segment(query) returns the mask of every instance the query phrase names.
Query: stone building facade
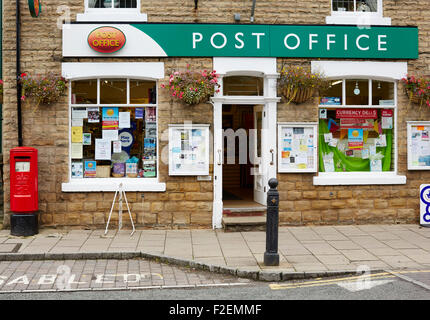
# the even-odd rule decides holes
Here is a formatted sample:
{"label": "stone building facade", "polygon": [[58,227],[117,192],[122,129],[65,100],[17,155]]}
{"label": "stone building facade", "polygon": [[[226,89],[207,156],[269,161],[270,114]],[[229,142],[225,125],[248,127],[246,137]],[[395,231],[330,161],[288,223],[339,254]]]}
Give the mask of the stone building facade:
{"label": "stone building facade", "polygon": [[[393,161],[396,176],[406,177],[404,182],[389,184],[372,182],[370,176],[368,184],[317,184],[314,179],[318,172],[302,173],[275,172],[279,181],[280,203],[280,223],[290,225],[314,224],[415,223],[419,221],[419,187],[430,178],[430,172],[423,170],[408,170],[407,121],[426,121],[430,115],[430,110],[410,103],[398,78],[393,80],[396,86],[396,119],[394,125],[396,140]],[[189,122],[210,125],[210,131],[214,136],[214,104],[204,103],[189,107],[171,99],[167,90],[161,90],[161,84],[167,85],[172,72],[186,69],[188,63],[196,70],[215,69],[214,57],[122,57],[113,55],[101,57],[64,57],[63,49],[64,41],[63,28],[85,12],[88,1],[54,1],[43,3],[42,14],[37,18],[32,18],[26,9],[27,2],[22,0],[21,53],[21,71],[30,74],[42,74],[50,72],[64,75],[64,63],[163,63],[165,76],[158,80],[157,123],[158,129],[157,144],[159,152],[169,145],[168,125]],[[113,191],[65,191],[63,185],[70,181],[70,116],[69,94],[68,90],[58,103],[48,106],[41,105],[34,111],[34,103],[30,100],[23,102],[23,144],[39,150],[39,223],[44,226],[67,226],[92,227],[105,225],[113,200]],[[173,228],[184,227],[220,227],[214,222],[215,210],[214,169],[216,156],[211,139],[210,150],[209,181],[202,181],[193,176],[169,176],[169,164],[158,160],[158,182],[165,184],[165,191],[127,191],[127,197],[134,220],[138,226]],[[430,24],[426,18],[427,1],[384,0],[374,2],[382,5],[380,16],[366,20],[373,25],[381,23],[387,26],[417,26],[419,43],[417,59],[389,59],[274,57],[276,70],[271,75],[279,73],[284,64],[311,67],[311,63],[320,61],[398,63],[404,63],[409,74],[428,75],[430,63],[429,42]],[[249,24],[252,1],[216,1],[200,0],[196,10],[194,1],[142,1],[136,1],[140,7],[138,12],[147,14],[147,23],[238,24]],[[9,150],[17,145],[17,111],[15,71],[15,2],[3,2],[3,74],[4,82],[3,127],[4,196],[6,227],[10,220],[9,188],[10,175],[9,164]],[[256,1],[254,23],[265,25],[332,25],[332,0],[298,1],[272,1]],[[273,124],[291,122],[319,122],[318,97],[308,102],[297,105],[278,98],[276,102],[276,118]],[[99,18],[105,24],[114,25],[124,21]],[[241,22],[234,21],[234,14],[240,14]],[[275,151],[275,162],[280,151],[278,146]],[[133,41],[130,36],[126,43]]]}

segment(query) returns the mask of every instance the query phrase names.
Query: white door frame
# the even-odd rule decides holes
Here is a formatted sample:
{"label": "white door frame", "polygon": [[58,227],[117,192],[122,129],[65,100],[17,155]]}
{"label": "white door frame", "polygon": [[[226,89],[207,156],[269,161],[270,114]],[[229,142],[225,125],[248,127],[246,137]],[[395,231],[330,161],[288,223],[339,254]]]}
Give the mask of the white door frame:
{"label": "white door frame", "polygon": [[[219,76],[220,90],[212,99],[214,120],[214,129],[213,170],[214,181],[213,212],[212,224],[214,229],[222,227],[223,202],[222,201],[222,168],[224,155],[223,151],[222,104],[263,105],[264,107],[265,117],[263,117],[263,128],[267,128],[267,131],[261,135],[262,152],[261,156],[263,165],[267,170],[263,181],[266,187],[269,179],[276,176],[276,152],[277,134],[276,130],[277,112],[277,103],[281,100],[277,96],[277,79],[279,75],[276,71],[276,58],[218,58],[214,57],[214,69]],[[223,96],[222,79],[227,76],[235,76],[233,75],[253,76],[264,77],[264,96]]]}

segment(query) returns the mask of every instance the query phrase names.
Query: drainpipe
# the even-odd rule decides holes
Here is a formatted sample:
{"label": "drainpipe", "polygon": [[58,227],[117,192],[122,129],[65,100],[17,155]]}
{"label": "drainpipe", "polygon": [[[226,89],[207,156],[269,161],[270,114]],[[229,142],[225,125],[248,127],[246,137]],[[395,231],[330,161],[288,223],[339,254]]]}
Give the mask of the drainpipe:
{"label": "drainpipe", "polygon": [[20,42],[21,23],[20,18],[21,14],[20,13],[20,0],[16,0],[16,79],[17,83],[16,88],[17,86],[17,115],[18,137],[18,146],[23,146],[22,129],[22,123],[21,100],[21,96],[22,88],[19,79],[21,73],[20,66],[20,53],[21,49]]}
{"label": "drainpipe", "polygon": [[251,16],[250,21],[252,24],[254,21],[254,14],[255,10],[256,0],[253,0],[252,8],[251,12]]}

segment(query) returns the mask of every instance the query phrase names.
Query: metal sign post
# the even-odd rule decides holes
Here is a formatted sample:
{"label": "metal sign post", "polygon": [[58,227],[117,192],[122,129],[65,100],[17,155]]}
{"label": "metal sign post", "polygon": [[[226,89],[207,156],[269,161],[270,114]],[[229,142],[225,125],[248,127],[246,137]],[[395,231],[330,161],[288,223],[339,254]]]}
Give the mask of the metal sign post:
{"label": "metal sign post", "polygon": [[131,236],[135,233],[135,228],[134,224],[130,210],[126,196],[125,192],[123,189],[123,185],[124,184],[120,183],[118,189],[115,193],[113,201],[108,220],[105,231],[105,235],[107,234],[109,225],[115,202],[118,192],[119,194],[118,200],[119,204],[119,210],[118,215],[119,213],[118,227],[118,231],[121,230],[122,226],[122,208],[123,198],[124,198],[126,203],[131,223],[132,223],[133,230],[131,234],[129,235]]}

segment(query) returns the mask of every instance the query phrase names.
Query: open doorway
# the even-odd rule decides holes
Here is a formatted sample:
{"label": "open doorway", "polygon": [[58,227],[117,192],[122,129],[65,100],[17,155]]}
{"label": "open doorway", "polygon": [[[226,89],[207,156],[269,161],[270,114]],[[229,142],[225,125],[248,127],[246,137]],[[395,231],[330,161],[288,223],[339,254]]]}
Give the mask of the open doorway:
{"label": "open doorway", "polygon": [[259,167],[261,162],[261,142],[262,114],[263,106],[259,105],[223,105],[222,112],[222,127],[224,131],[223,141],[224,158],[222,171],[223,175],[222,180],[222,188],[223,192],[222,196],[224,213],[227,211],[238,211],[233,209],[241,208],[245,211],[258,208],[264,208],[264,193],[262,197],[259,193],[263,193]]}

